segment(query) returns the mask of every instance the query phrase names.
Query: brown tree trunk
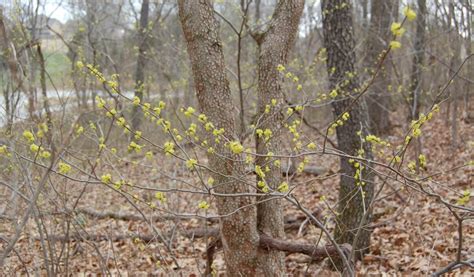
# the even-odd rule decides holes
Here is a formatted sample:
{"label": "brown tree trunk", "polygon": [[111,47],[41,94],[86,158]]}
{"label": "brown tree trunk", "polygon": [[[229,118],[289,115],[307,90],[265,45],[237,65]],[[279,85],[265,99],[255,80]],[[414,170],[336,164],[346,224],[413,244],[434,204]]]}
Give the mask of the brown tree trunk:
{"label": "brown tree trunk", "polygon": [[12,102],[14,92],[21,86],[21,81],[18,75],[17,64],[12,54],[12,50],[10,46],[10,41],[6,30],[3,13],[3,9],[4,8],[0,7],[0,58],[6,65],[8,73],[7,75],[9,78],[8,85],[4,92],[5,107],[7,120],[6,134],[10,134],[13,122],[14,106],[9,104]]}
{"label": "brown tree trunk", "polygon": [[415,54],[413,58],[413,65],[410,83],[410,87],[411,111],[409,119],[413,120],[417,120],[419,118],[421,86],[422,70],[424,59],[425,30],[426,24],[426,12],[427,14],[426,0],[418,0],[418,10],[416,22],[417,23],[416,30],[416,35],[414,49]]}
{"label": "brown tree trunk", "polygon": [[[143,96],[145,76],[146,57],[145,53],[146,51],[148,31],[149,0],[143,0],[141,8],[140,17],[140,24],[138,32],[138,53],[137,64],[135,74],[135,96],[143,100]],[[132,126],[133,130],[137,130],[141,122],[142,113],[140,106],[134,106],[132,114]]]}
{"label": "brown tree trunk", "polygon": [[[256,136],[256,144],[257,154],[264,156],[257,156],[256,164],[264,168],[268,166],[270,170],[264,179],[258,179],[265,182],[270,188],[275,189],[281,184],[281,168],[274,165],[273,159],[264,157],[268,153],[281,153],[281,130],[283,126],[283,115],[281,111],[284,104],[284,98],[280,82],[281,77],[277,69],[278,65],[287,63],[289,53],[294,43],[304,5],[304,0],[293,1],[281,0],[277,4],[268,29],[263,35],[257,36],[257,41],[259,49],[258,58],[258,116],[260,124],[256,127],[264,130],[268,129],[272,131],[272,138],[267,141],[262,137]],[[257,200],[264,201],[257,206],[258,228],[259,232],[264,233],[276,238],[284,238],[283,214],[281,200],[265,201],[269,197],[263,196]],[[285,273],[284,253],[274,250],[270,251],[262,250],[258,258],[259,266],[266,270],[264,276],[281,276]],[[271,106],[270,112],[265,114],[266,106]],[[272,104],[272,100],[276,100],[276,105]]]}
{"label": "brown tree trunk", "polygon": [[[218,34],[219,26],[214,16],[212,3],[208,0],[196,1],[190,1],[178,0],[180,18],[192,67],[196,92],[201,112],[207,115],[210,121],[218,128],[225,128],[224,136],[231,141],[236,141],[231,93],[226,75],[222,45]],[[220,219],[220,230],[228,276],[257,276],[257,252],[259,241],[256,223],[256,210],[253,199],[249,197],[217,197],[217,208],[220,215],[233,214]],[[215,151],[226,158],[209,154],[209,166],[214,173],[215,185],[215,191],[219,193],[245,193],[251,190],[245,183],[238,181],[239,176],[244,170],[244,166],[237,155],[232,155],[229,150],[221,143],[213,145]],[[208,141],[215,141],[211,137]]]}
{"label": "brown tree trunk", "polygon": [[[350,113],[350,118],[341,126],[337,127],[338,148],[344,153],[357,156],[360,149],[364,149],[363,158],[372,159],[371,148],[367,144],[361,145],[361,137],[365,138],[367,131],[367,114],[366,105],[362,98],[353,104],[353,97],[357,95],[359,84],[357,76],[350,78],[347,73],[355,73],[355,45],[353,32],[352,9],[350,1],[346,0],[326,0],[322,1],[324,45],[328,52],[327,68],[329,79],[329,90],[338,90],[337,100],[332,103],[335,115],[339,116],[345,112]],[[339,215],[334,237],[338,243],[345,243],[354,244],[353,247],[358,257],[363,253],[368,251],[371,230],[360,228],[371,221],[369,205],[373,197],[374,188],[370,172],[366,170],[367,166],[360,172],[361,179],[355,179],[356,167],[345,158],[341,157],[340,162],[341,170],[338,211]]]}
{"label": "brown tree trunk", "polygon": [[[389,0],[385,1],[372,1],[371,8],[371,16],[369,28],[369,33],[367,45],[367,64],[368,68],[375,68],[383,51],[385,50],[391,38],[390,27],[392,20],[391,15],[394,9],[396,0]],[[367,98],[371,132],[380,135],[387,134],[390,128],[389,114],[390,94],[388,87],[390,84],[390,61],[386,60],[379,74],[377,75],[371,88],[371,92]]]}

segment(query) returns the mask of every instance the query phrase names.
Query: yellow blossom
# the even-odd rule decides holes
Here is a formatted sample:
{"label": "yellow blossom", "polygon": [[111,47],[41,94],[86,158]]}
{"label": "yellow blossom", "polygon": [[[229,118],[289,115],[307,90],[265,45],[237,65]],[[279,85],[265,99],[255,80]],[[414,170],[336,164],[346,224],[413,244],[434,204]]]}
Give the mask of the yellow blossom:
{"label": "yellow blossom", "polygon": [[29,131],[24,131],[23,133],[23,137],[29,142],[31,143],[32,142],[35,140],[33,133]]}
{"label": "yellow blossom", "polygon": [[136,131],[135,134],[134,138],[137,140],[139,140],[142,136],[142,132],[140,131]]}
{"label": "yellow blossom", "polygon": [[147,153],[146,151],[145,157],[149,160],[151,160],[153,157],[153,152],[152,151],[148,151]]}
{"label": "yellow blossom", "polygon": [[401,23],[397,22],[393,22],[391,26],[391,31],[394,36],[401,36],[405,32],[405,28],[402,27]]}
{"label": "yellow blossom", "polygon": [[390,44],[389,43],[391,49],[395,50],[401,48],[401,43],[397,41],[391,41]]}
{"label": "yellow blossom", "polygon": [[198,120],[202,123],[205,123],[207,120],[207,116],[205,114],[201,114],[198,116]]}
{"label": "yellow blossom", "polygon": [[347,112],[346,112],[342,115],[342,119],[345,121],[346,121],[350,118],[350,114]]}
{"label": "yellow blossom", "polygon": [[7,148],[7,146],[6,145],[2,145],[1,147],[0,145],[0,155],[3,155],[8,153]]}
{"label": "yellow blossom", "polygon": [[289,186],[287,182],[283,182],[279,185],[278,190],[279,192],[284,193],[288,191],[289,190]]}
{"label": "yellow blossom", "polygon": [[244,151],[244,147],[240,144],[241,143],[237,141],[233,141],[229,143],[229,147],[231,151],[235,154],[239,154],[243,152]]}
{"label": "yellow blossom", "polygon": [[186,161],[186,167],[189,169],[194,169],[197,164],[197,160],[193,159],[190,159]]}
{"label": "yellow blossom", "polygon": [[164,193],[162,192],[156,192],[155,194],[155,198],[161,202],[161,203],[165,203],[166,201],[166,197]]}
{"label": "yellow blossom", "polygon": [[205,210],[209,209],[210,206],[208,202],[203,200],[201,200],[198,205],[199,208]]}
{"label": "yellow blossom", "polygon": [[417,138],[418,137],[421,135],[421,129],[417,128],[414,128],[412,132],[413,137]]}
{"label": "yellow blossom", "polygon": [[31,151],[36,153],[37,152],[40,150],[40,147],[37,145],[33,143],[33,144],[30,145],[30,149]]}
{"label": "yellow blossom", "polygon": [[135,150],[135,152],[139,153],[141,150],[142,146],[138,144],[133,141],[131,141],[128,147],[129,152],[130,151]]}
{"label": "yellow blossom", "polygon": [[68,164],[61,162],[59,162],[58,165],[58,169],[59,173],[64,174],[66,174],[70,172],[71,168],[72,167]]}
{"label": "yellow blossom", "polygon": [[84,131],[84,130],[83,126],[77,126],[76,130],[76,134],[79,135],[83,133]]}
{"label": "yellow blossom", "polygon": [[140,98],[137,96],[136,96],[133,98],[133,102],[132,100],[133,105],[138,106],[140,103]]}
{"label": "yellow blossom", "polygon": [[195,113],[195,109],[192,107],[188,107],[185,112],[184,111],[185,116],[189,117],[193,115]]}
{"label": "yellow blossom", "polygon": [[101,176],[101,181],[106,184],[109,184],[111,182],[112,178],[111,174],[106,174]]}
{"label": "yellow blossom", "polygon": [[409,21],[413,21],[416,17],[417,16],[415,11],[408,6],[406,6],[403,10],[404,15],[406,16]]}
{"label": "yellow blossom", "polygon": [[41,157],[46,159],[50,157],[51,155],[52,154],[48,151],[42,151],[40,154]]}
{"label": "yellow blossom", "polygon": [[175,146],[173,142],[167,141],[166,143],[165,141],[164,147],[163,147],[166,154],[166,155],[170,155],[175,153],[174,146]]}
{"label": "yellow blossom", "polygon": [[255,171],[258,176],[262,179],[266,178],[265,177],[265,174],[259,165],[256,165],[255,167]]}

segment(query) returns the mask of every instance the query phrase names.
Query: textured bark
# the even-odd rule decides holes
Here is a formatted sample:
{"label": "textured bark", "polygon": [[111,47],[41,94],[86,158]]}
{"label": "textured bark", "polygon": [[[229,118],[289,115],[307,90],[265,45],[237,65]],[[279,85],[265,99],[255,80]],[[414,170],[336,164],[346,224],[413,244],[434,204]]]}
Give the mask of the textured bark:
{"label": "textured bark", "polygon": [[[138,54],[136,70],[135,75],[135,96],[140,98],[142,101],[143,95],[145,77],[146,55],[145,55],[147,43],[148,29],[149,1],[150,0],[143,0],[141,8],[140,17],[140,22],[138,38],[139,45],[138,48]],[[132,116],[132,126],[134,130],[138,129],[140,124],[142,115],[141,108],[138,106],[134,106]]]}
{"label": "textured bark", "polygon": [[13,94],[21,85],[21,81],[19,77],[18,72],[17,64],[13,56],[9,38],[6,30],[3,13],[3,9],[4,8],[0,7],[0,61],[5,64],[8,69],[6,71],[10,80],[8,86],[4,91],[5,109],[7,118],[7,122],[6,133],[10,134],[13,122],[14,106],[9,104],[12,103]]}
{"label": "textured bark", "polygon": [[[40,68],[40,78],[41,92],[43,99],[43,107],[45,111],[46,116],[46,120],[48,124],[49,128],[51,128],[52,122],[52,116],[50,108],[50,106],[47,94],[46,77],[46,69],[44,56],[42,52],[41,45],[42,44],[38,44],[37,46],[38,61]],[[50,133],[46,136],[49,137]]]}
{"label": "textured bark", "polygon": [[[259,49],[258,56],[258,113],[259,123],[258,128],[272,130],[273,136],[268,142],[263,138],[256,136],[256,144],[257,154],[265,155],[270,152],[275,153],[281,153],[281,132],[283,121],[282,107],[285,103],[283,94],[280,84],[280,75],[277,69],[278,65],[287,63],[289,53],[294,43],[304,5],[304,0],[293,1],[281,0],[277,5],[267,31],[257,39]],[[276,238],[285,238],[281,200],[270,200],[257,205],[258,231]],[[265,276],[280,276],[285,273],[284,255],[281,251],[261,249],[258,259],[259,267],[270,270],[265,272]],[[268,186],[276,190],[281,183],[281,169],[273,164],[273,160],[262,156],[258,156],[255,163],[263,168],[269,166],[270,170],[264,179]],[[272,107],[270,113],[264,113],[267,105]],[[276,106],[271,105],[272,99],[277,101]],[[265,195],[257,200],[262,201],[266,199]]]}
{"label": "textured bark", "polygon": [[[225,129],[224,135],[230,140],[236,140],[231,93],[226,75],[222,45],[218,34],[219,26],[214,16],[211,1],[207,0],[197,1],[190,1],[178,0],[180,18],[190,57],[196,92],[201,112],[207,115],[209,119],[216,127]],[[220,224],[220,230],[228,276],[257,276],[257,252],[259,240],[256,224],[256,209],[251,198],[247,197],[217,197],[217,207],[219,214],[223,215],[233,213],[232,215],[222,218]],[[220,193],[242,193],[249,192],[250,188],[231,176],[237,177],[243,172],[244,164],[236,160],[221,158],[211,154],[209,158],[209,168],[221,174],[214,174],[215,184],[215,190]],[[232,156],[222,144],[213,145],[217,152],[225,156]],[[235,211],[244,206],[249,206],[236,212]],[[214,141],[211,137],[208,141]],[[232,158],[238,158],[234,154]]]}
{"label": "textured bark", "polygon": [[[386,48],[391,39],[390,26],[393,21],[393,17],[389,15],[394,13],[395,2],[399,0],[388,0],[384,1],[372,1],[371,8],[371,15],[368,40],[367,45],[367,53],[366,66],[373,69],[378,63],[380,56]],[[390,94],[388,87],[390,84],[390,61],[386,60],[379,74],[377,75],[371,88],[371,92],[367,98],[371,132],[380,135],[387,134],[390,128],[389,114]]]}
{"label": "textured bark", "polygon": [[[454,3],[450,1],[449,6],[449,25],[455,27],[454,32],[450,32],[450,41],[451,57],[450,68],[454,69],[459,67],[461,63],[461,39],[459,35],[460,32],[459,27],[459,23],[455,15],[455,10]],[[451,147],[456,148],[458,143],[458,124],[457,120],[458,116],[459,104],[462,89],[461,84],[459,80],[455,80],[451,86],[450,101],[452,102],[451,119]]]}
{"label": "textured bark", "polygon": [[[347,111],[351,117],[341,126],[336,129],[339,150],[350,155],[357,155],[357,151],[361,148],[361,137],[357,134],[359,130],[364,138],[367,133],[367,111],[363,97],[348,110],[359,87],[357,76],[349,78],[346,73],[355,71],[355,53],[352,17],[352,8],[349,0],[326,0],[322,2],[324,43],[328,54],[327,66],[330,90],[338,88],[339,92],[338,101],[331,103],[336,117]],[[374,188],[369,173],[363,169],[362,178],[367,184],[358,186],[354,180],[355,167],[349,163],[347,158],[340,158],[341,171],[338,208],[339,216],[335,234],[335,238],[338,243],[348,243],[352,245],[358,232],[357,244],[353,246],[357,255],[367,251],[370,243],[370,231],[366,229],[359,230],[361,225],[369,223],[371,219],[371,215],[365,215],[367,208],[373,197]],[[371,149],[364,143],[365,158],[371,159]],[[364,190],[365,197],[361,196]],[[365,222],[361,222],[365,216]]]}
{"label": "textured bark", "polygon": [[413,65],[410,83],[410,87],[411,111],[409,119],[413,120],[417,120],[419,117],[421,86],[422,70],[424,59],[425,30],[426,24],[426,12],[427,14],[426,0],[418,0],[418,9],[416,21],[416,33],[414,49],[415,54],[413,57]]}

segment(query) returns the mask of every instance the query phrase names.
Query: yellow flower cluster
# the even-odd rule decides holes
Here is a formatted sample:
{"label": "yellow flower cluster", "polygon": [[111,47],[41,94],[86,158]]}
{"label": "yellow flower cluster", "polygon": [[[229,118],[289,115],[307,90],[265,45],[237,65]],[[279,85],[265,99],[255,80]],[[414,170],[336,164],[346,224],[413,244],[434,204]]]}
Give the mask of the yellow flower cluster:
{"label": "yellow flower cluster", "polygon": [[186,163],[186,167],[189,169],[194,169],[198,162],[197,161],[197,160],[190,158],[192,159],[187,160]]}
{"label": "yellow flower cluster", "polygon": [[199,208],[205,210],[209,209],[210,205],[207,201],[203,200],[201,200],[198,205]]}
{"label": "yellow flower cluster", "polygon": [[166,197],[164,193],[162,192],[156,192],[155,194],[155,198],[163,204],[166,203],[167,198]]}
{"label": "yellow flower cluster", "polygon": [[133,141],[131,141],[128,147],[128,151],[133,151],[133,149],[136,153],[140,153],[142,148],[142,146]]}
{"label": "yellow flower cluster", "polygon": [[341,115],[341,119],[338,119],[333,123],[329,126],[328,133],[330,135],[334,133],[335,129],[339,126],[343,126],[346,121],[350,118],[350,114],[347,112],[346,112]]}
{"label": "yellow flower cluster", "polygon": [[243,152],[244,151],[244,147],[239,143],[241,142],[235,141],[231,141],[228,145],[233,154],[239,154]]}
{"label": "yellow flower cluster", "polygon": [[58,165],[58,172],[65,175],[66,174],[67,174],[71,171],[71,167],[70,165],[63,162],[59,162]]}
{"label": "yellow flower cluster", "polygon": [[164,143],[164,148],[163,146],[164,151],[167,156],[174,154],[175,152],[174,148],[175,144],[172,142],[168,141]]}
{"label": "yellow flower cluster", "polygon": [[412,21],[416,19],[416,15],[417,16],[415,11],[408,6],[406,6],[403,10],[403,12],[406,17],[409,21]]}

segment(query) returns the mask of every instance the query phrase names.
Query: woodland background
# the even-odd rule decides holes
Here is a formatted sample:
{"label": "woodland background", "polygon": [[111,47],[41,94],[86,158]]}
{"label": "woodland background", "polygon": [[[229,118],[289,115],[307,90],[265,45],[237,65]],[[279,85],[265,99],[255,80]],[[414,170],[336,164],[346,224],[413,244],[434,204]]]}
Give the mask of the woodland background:
{"label": "woodland background", "polygon": [[351,0],[319,1],[313,0],[169,1],[144,0],[86,1],[2,0],[0,8],[0,275],[56,276],[89,274],[178,276],[217,275],[315,276],[380,274],[469,276],[474,274],[473,172],[474,124],[473,96],[474,68],[472,28],[474,24],[472,0]]}

